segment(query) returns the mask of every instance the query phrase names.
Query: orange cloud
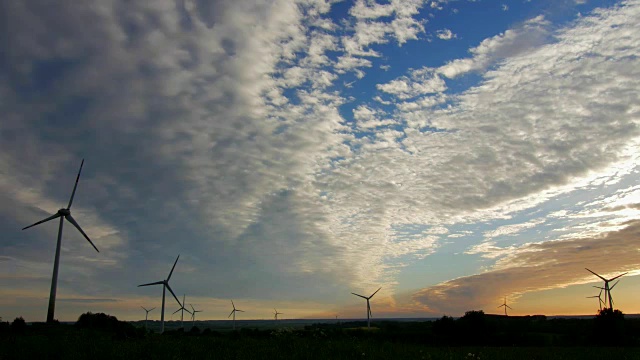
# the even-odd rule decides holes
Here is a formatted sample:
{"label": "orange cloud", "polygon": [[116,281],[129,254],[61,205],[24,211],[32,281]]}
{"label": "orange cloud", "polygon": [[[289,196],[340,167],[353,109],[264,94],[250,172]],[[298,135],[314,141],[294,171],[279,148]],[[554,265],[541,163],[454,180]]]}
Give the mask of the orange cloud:
{"label": "orange cloud", "polygon": [[640,270],[639,242],[640,234],[640,219],[625,223],[626,227],[621,230],[607,233],[601,236],[590,238],[584,238],[528,244],[515,249],[497,262],[492,270],[479,274],[459,278],[417,291],[413,296],[414,301],[428,306],[435,311],[452,314],[461,314],[468,310],[486,307],[492,308],[504,295],[516,300],[521,294],[535,291],[562,288],[572,285],[598,281],[596,277],[586,271],[585,266],[604,276]]}

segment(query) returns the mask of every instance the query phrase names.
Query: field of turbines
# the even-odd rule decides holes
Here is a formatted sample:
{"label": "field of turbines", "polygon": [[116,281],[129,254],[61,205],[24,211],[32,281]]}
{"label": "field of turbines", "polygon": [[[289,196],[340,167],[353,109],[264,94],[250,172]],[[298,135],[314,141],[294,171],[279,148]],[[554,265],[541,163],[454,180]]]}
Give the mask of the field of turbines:
{"label": "field of turbines", "polygon": [[[186,293],[180,301],[169,282],[180,259],[179,254],[165,279],[139,285],[143,287],[162,285],[160,321],[149,321],[149,314],[157,307],[143,308],[146,320],[132,323],[119,321],[111,315],[86,313],[81,315],[75,324],[60,324],[55,319],[55,303],[64,219],[76,228],[95,250],[100,251],[70,213],[84,163],[83,158],[67,207],[46,218],[24,228],[24,230],[60,217],[46,323],[27,323],[21,317],[10,322],[0,322],[0,359],[47,358],[91,358],[120,359],[143,358],[157,359],[194,358],[239,359],[273,358],[336,359],[370,358],[461,359],[561,359],[640,358],[640,318],[625,318],[623,313],[615,309],[611,292],[625,273],[608,279],[587,268],[589,272],[603,281],[603,286],[593,286],[601,291],[587,298],[598,298],[597,316],[583,319],[548,319],[543,316],[508,316],[507,296],[497,309],[503,308],[505,315],[490,315],[480,311],[468,311],[463,317],[456,319],[445,316],[434,321],[408,321],[374,320],[370,302],[382,287],[368,296],[352,293],[366,301],[366,321],[334,321],[296,326],[278,319],[283,313],[274,308],[274,320],[246,323],[236,327],[236,315],[244,312],[230,299],[230,326],[226,322],[222,327],[210,322],[196,321],[196,313],[204,311],[186,303]],[[179,326],[166,327],[165,311],[167,289],[179,306],[172,315],[180,313]],[[185,311],[190,317],[185,322]]]}

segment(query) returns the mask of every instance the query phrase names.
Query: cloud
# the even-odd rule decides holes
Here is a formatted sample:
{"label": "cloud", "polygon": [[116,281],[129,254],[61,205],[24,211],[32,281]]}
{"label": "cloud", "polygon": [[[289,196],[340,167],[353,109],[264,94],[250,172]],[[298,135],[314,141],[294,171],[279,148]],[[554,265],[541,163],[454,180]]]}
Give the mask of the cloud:
{"label": "cloud", "polygon": [[443,30],[438,30],[436,33],[437,37],[442,40],[450,40],[457,37],[455,33],[454,35],[449,29],[441,29]]}
{"label": "cloud", "polygon": [[536,48],[544,43],[548,40],[549,34],[548,28],[550,24],[543,16],[539,16],[524,22],[521,26],[508,30],[503,33],[484,40],[476,47],[469,50],[474,57],[454,60],[439,68],[438,72],[449,78],[454,78],[472,71],[478,71],[483,70],[492,65],[497,61],[509,57],[516,56]]}
{"label": "cloud", "polygon": [[432,69],[427,68],[411,72],[411,77],[402,77],[385,84],[376,84],[377,89],[386,93],[391,94],[398,98],[403,100],[427,94],[439,93],[444,92],[447,88],[445,82],[438,75],[434,73]]}
{"label": "cloud", "polygon": [[[514,300],[524,293],[600,281],[583,268],[588,267],[604,276],[617,275],[627,271],[635,271],[640,265],[636,251],[629,251],[637,247],[633,244],[640,234],[640,221],[629,222],[623,230],[612,232],[600,237],[553,241],[529,244],[513,249],[490,270],[480,274],[458,278],[415,292],[413,299],[437,312],[460,314],[467,310],[480,308],[491,305],[504,295]],[[609,256],[603,257],[603,252]]]}

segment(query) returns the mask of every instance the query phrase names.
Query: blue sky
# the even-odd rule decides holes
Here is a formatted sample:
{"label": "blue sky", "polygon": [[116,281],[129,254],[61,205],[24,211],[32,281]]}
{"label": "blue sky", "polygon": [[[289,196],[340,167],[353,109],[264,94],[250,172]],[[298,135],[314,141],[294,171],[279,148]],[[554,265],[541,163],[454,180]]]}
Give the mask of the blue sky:
{"label": "blue sky", "polygon": [[66,205],[81,158],[86,159],[73,208],[74,216],[101,251],[97,254],[73,228],[65,226],[55,317],[71,321],[84,311],[103,311],[124,319],[141,319],[140,306],[159,306],[161,289],[136,285],[164,279],[177,255],[181,254],[171,287],[203,311],[201,319],[226,319],[232,297],[247,318],[270,318],[273,307],[291,317],[362,317],[364,306],[351,292],[370,293],[383,286],[372,302],[374,317],[426,317],[462,314],[469,309],[495,310],[506,295],[516,314],[594,314],[591,286],[599,283],[584,267],[608,275],[630,272],[615,290],[616,305],[628,313],[640,311],[631,299],[638,297],[640,188],[638,184],[640,1],[541,0],[493,1],[484,0],[338,1],[323,0],[161,1],[135,4],[114,0],[91,4],[60,2],[5,3],[9,31],[2,34],[0,65],[0,224],[0,259],[3,319],[21,316],[31,322],[45,319],[57,228],[52,222],[24,231],[19,230]]}

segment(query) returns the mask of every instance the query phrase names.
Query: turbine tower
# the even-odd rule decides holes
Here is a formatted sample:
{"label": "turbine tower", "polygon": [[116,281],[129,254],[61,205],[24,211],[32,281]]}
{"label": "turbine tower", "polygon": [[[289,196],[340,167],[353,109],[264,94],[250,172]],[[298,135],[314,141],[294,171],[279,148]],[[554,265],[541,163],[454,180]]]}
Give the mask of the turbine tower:
{"label": "turbine tower", "polygon": [[498,308],[503,307],[504,307],[505,315],[506,316],[508,316],[507,312],[507,308],[514,310],[509,306],[507,305],[506,301],[506,297],[505,295],[504,302],[502,305],[498,306]]}
{"label": "turbine tower", "polygon": [[283,313],[278,312],[274,307],[274,317],[277,322],[278,318],[278,315],[282,315]]}
{"label": "turbine tower", "polygon": [[202,312],[202,310],[195,310],[192,304],[190,304],[190,305],[192,309],[192,314],[191,312],[192,318],[192,329],[195,325],[195,314],[198,312]]}
{"label": "turbine tower", "polygon": [[147,329],[147,325],[148,315],[149,312],[155,309],[155,307],[150,309],[147,309],[141,306],[141,308],[143,308],[144,309],[146,313],[145,318],[145,330]]}
{"label": "turbine tower", "polygon": [[352,294],[360,297],[365,299],[367,304],[367,325],[369,329],[370,327],[370,319],[372,315],[370,304],[370,300],[381,288],[380,286],[380,288],[373,293],[373,294],[368,297],[363,296],[352,292]]}
{"label": "turbine tower", "polygon": [[81,233],[97,252],[100,252],[84,231],[71,215],[71,208],[74,197],[83,165],[84,160],[83,158],[67,208],[59,209],[56,214],[35,223],[22,229],[25,230],[32,227],[60,217],[57,239],[56,249],[50,294],[47,316],[47,323],[51,323],[54,321],[55,303],[60,255],[61,242],[64,219],[65,219],[70,223]]}
{"label": "turbine tower", "polygon": [[184,321],[183,317],[184,311],[186,311],[190,314],[192,313],[184,307],[186,294],[183,294],[183,300],[182,304],[179,309],[175,311],[172,315],[178,312],[179,311],[181,311],[181,326],[184,332]]}
{"label": "turbine tower", "polygon": [[605,284],[604,283],[605,299],[605,305],[606,307],[607,297],[609,302],[609,307],[612,311],[613,309],[613,302],[611,296],[611,294],[610,290],[614,287],[609,287],[609,282],[610,282],[628,273],[626,272],[624,273],[614,277],[610,279],[606,279],[603,277],[587,268],[585,268],[585,269],[593,274],[603,280]]}
{"label": "turbine tower", "polygon": [[235,324],[236,316],[236,312],[244,312],[243,310],[237,309],[236,309],[234,304],[232,300],[231,300],[233,308],[233,309],[229,316],[227,317],[231,317],[232,314],[233,316],[233,328],[235,331]]}
{"label": "turbine tower", "polygon": [[[601,298],[600,301],[602,301],[602,305],[606,308],[606,303],[608,298],[609,298],[611,298],[611,302],[614,306],[615,302],[612,299],[612,298],[610,294],[609,297],[607,297],[606,292],[605,293],[605,299],[603,302]],[[599,294],[600,296],[605,289],[604,287],[596,286],[592,286],[595,288],[600,289],[600,294]],[[618,284],[619,280],[618,279],[609,289],[609,290],[613,290],[614,287]],[[601,306],[600,310],[602,310],[602,306]]]}
{"label": "turbine tower", "polygon": [[165,297],[166,289],[168,289],[181,307],[182,305],[173,291],[169,285],[169,281],[171,277],[177,263],[180,255],[178,255],[170,272],[167,279],[160,281],[139,285],[137,286],[140,287],[155,285],[163,285],[162,301],[161,316],[161,333],[165,332],[164,331],[164,323],[165,301]]}

